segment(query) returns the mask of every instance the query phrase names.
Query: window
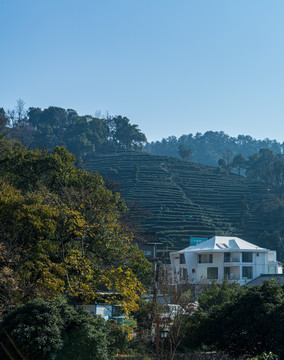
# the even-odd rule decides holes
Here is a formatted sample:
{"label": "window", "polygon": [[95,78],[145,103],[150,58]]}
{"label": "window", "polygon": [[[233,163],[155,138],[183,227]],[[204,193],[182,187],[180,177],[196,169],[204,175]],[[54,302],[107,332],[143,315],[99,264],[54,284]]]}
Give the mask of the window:
{"label": "window", "polygon": [[213,254],[199,254],[199,257],[198,262],[201,263],[213,263]]}
{"label": "window", "polygon": [[268,273],[271,274],[276,274],[276,270],[275,266],[268,266]]}
{"label": "window", "polygon": [[208,267],[207,270],[207,279],[218,279],[218,267]]}
{"label": "window", "polygon": [[195,273],[195,269],[192,269],[192,273]]}
{"label": "window", "polygon": [[98,317],[98,315],[102,317],[106,320],[109,320],[111,318],[112,314],[112,306],[110,305],[96,305],[96,309],[95,313]]}
{"label": "window", "polygon": [[229,252],[225,253],[224,254],[224,262],[230,262],[231,261],[231,257]]}
{"label": "window", "polygon": [[185,258],[184,254],[180,254],[180,264],[185,264]]}
{"label": "window", "polygon": [[147,256],[151,256],[152,255],[152,251],[150,250],[144,250],[144,255]]}
{"label": "window", "polygon": [[252,266],[243,266],[242,269],[242,276],[243,278],[252,279],[253,277],[253,270]]}
{"label": "window", "polygon": [[222,243],[217,243],[216,245],[221,249],[229,248],[230,247],[226,244]]}
{"label": "window", "polygon": [[186,268],[180,268],[179,277],[180,282],[181,280],[185,280],[188,279],[188,275],[187,270]]}
{"label": "window", "polygon": [[224,267],[224,279],[230,279],[230,267]]}
{"label": "window", "polygon": [[252,262],[253,260],[253,253],[251,252],[243,252],[242,255],[242,262]]}
{"label": "window", "polygon": [[182,270],[182,279],[184,280],[188,279],[188,275],[187,270],[188,269],[184,268]]}

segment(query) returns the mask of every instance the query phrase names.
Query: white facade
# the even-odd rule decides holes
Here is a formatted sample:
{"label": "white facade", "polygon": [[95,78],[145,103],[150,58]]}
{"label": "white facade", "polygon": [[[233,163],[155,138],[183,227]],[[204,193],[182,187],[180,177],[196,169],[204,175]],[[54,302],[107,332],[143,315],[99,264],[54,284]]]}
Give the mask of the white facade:
{"label": "white facade", "polygon": [[225,279],[229,281],[236,281],[243,285],[262,274],[282,274],[282,268],[276,260],[276,251],[272,251],[268,249],[262,248],[236,237],[226,237],[216,236],[196,246],[191,246],[180,251],[170,253],[171,264],[174,278],[179,282],[188,281],[192,283],[199,283],[214,280],[220,283]]}

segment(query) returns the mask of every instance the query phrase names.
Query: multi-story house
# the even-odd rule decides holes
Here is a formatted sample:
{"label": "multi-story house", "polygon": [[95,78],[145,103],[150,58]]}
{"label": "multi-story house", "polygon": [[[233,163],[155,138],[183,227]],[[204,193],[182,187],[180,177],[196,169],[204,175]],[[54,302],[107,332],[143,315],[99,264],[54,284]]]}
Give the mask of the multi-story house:
{"label": "multi-story house", "polygon": [[201,283],[210,280],[214,280],[219,283],[226,279],[230,281],[236,281],[243,285],[262,274],[282,274],[282,266],[276,261],[276,251],[272,251],[255,245],[236,237],[226,237],[216,236],[195,246],[191,246],[180,251],[170,253],[171,264],[173,272],[174,279],[179,282],[188,281],[192,283]]}

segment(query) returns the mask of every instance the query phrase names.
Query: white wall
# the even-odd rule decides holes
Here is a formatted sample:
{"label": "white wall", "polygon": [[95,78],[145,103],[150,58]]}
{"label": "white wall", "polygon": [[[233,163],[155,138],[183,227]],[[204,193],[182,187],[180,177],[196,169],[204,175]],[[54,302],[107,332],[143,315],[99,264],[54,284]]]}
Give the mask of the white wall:
{"label": "white wall", "polygon": [[[240,255],[240,262],[233,264],[229,262],[224,264],[224,252],[216,252],[212,251],[213,257],[213,263],[198,263],[198,254],[191,252],[184,252],[186,265],[180,265],[179,260],[179,254],[171,254],[171,260],[172,268],[175,269],[176,278],[179,282],[179,275],[180,267],[186,266],[189,279],[189,281],[194,283],[207,280],[207,267],[218,267],[218,282],[222,282],[224,278],[224,267],[230,267],[234,266],[234,271],[238,271],[237,267],[239,266],[240,276],[240,283],[243,284],[246,282],[242,278],[242,266],[253,266],[253,278],[255,278],[262,274],[269,274],[269,265],[272,272],[272,267],[276,268],[275,269],[275,273],[282,273],[276,262],[276,252],[274,251],[265,252],[258,252],[258,257],[256,252],[253,253],[253,261],[251,262],[242,263],[242,258]],[[242,252],[240,249],[240,253]],[[192,271],[194,268],[194,272]]]}

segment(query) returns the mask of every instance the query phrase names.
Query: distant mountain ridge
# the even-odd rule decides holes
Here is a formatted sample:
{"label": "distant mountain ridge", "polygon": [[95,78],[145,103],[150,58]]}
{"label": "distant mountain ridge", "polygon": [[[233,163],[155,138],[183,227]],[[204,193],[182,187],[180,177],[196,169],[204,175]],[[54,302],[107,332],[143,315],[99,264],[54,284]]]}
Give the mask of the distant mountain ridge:
{"label": "distant mountain ridge", "polygon": [[194,134],[183,135],[178,138],[174,136],[170,136],[159,141],[148,143],[143,147],[145,152],[155,155],[170,156],[179,157],[179,153],[178,149],[181,144],[192,151],[194,162],[200,163],[212,166],[217,166],[220,158],[224,157],[224,154],[230,152],[231,158],[238,154],[241,154],[246,157],[259,152],[260,149],[265,148],[272,150],[275,153],[279,153],[283,154],[284,150],[284,143],[280,143],[275,140],[271,140],[267,138],[263,140],[257,140],[248,135],[239,135],[235,137],[230,136],[222,131],[208,131],[203,134],[199,133]]}

